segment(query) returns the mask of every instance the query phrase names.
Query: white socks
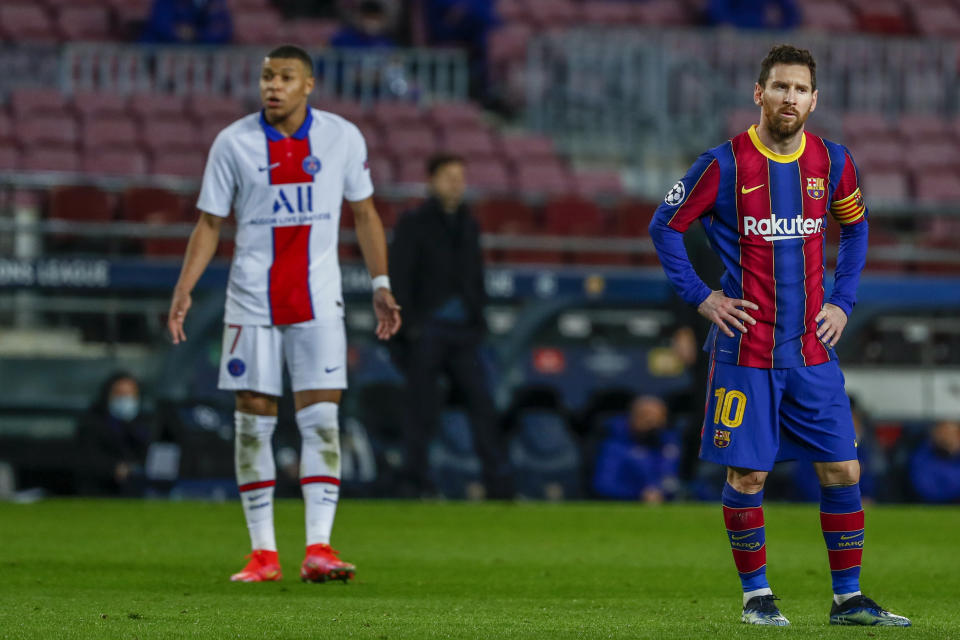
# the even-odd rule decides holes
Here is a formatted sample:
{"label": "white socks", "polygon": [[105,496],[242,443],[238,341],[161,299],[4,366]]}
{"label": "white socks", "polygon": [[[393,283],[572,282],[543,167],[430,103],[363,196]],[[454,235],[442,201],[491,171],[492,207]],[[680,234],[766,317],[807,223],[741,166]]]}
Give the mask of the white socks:
{"label": "white socks", "polygon": [[772,588],[766,587],[762,588],[743,593],[743,606],[746,606],[747,602],[752,598],[756,596],[767,595],[773,595]]}
{"label": "white socks", "polygon": [[272,449],[271,438],[277,422],[276,416],[262,416],[235,411],[235,470],[245,518],[250,534],[252,550],[277,551],[275,538],[273,516],[273,503],[276,472]]}
{"label": "white socks", "polygon": [[857,595],[861,595],[861,591],[852,592],[843,594],[834,594],[833,599],[836,604],[839,605],[843,604],[847,600]]}
{"label": "white socks", "polygon": [[306,545],[322,543],[329,544],[339,495],[340,475],[340,455],[338,413],[338,404],[322,402],[305,407],[296,413],[296,419],[302,438],[300,465],[301,486],[305,504]]}

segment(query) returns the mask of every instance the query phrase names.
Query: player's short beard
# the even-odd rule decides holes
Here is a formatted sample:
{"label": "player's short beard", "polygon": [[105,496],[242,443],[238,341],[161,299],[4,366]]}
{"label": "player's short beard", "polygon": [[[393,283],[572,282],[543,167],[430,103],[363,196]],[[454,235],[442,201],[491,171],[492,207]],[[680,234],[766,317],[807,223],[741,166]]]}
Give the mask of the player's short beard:
{"label": "player's short beard", "polygon": [[779,116],[779,112],[769,113],[765,108],[763,114],[766,121],[768,130],[773,138],[778,141],[782,141],[792,137],[804,126],[806,120],[809,115],[809,110],[805,113],[797,112],[797,117],[793,123],[783,120]]}

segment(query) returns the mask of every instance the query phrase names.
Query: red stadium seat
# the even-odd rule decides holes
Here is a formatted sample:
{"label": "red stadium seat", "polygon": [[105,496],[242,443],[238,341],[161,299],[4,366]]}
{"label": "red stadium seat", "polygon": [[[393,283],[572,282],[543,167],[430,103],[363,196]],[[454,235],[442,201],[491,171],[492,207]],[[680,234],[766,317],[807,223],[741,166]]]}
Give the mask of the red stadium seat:
{"label": "red stadium seat", "polygon": [[64,186],[51,189],[49,213],[50,219],[66,220],[80,222],[107,222],[113,220],[114,212],[110,195],[101,189],[91,186]]}
{"label": "red stadium seat", "polygon": [[852,32],[857,30],[857,18],[847,5],[830,0],[808,0],[801,5],[803,16],[803,26],[808,29],[835,32]]}
{"label": "red stadium seat", "polygon": [[127,107],[127,97],[120,94],[88,91],[79,91],[74,94],[72,100],[73,107],[80,118],[86,122],[91,119],[100,117],[109,118],[126,117]]}
{"label": "red stadium seat", "polygon": [[394,165],[396,167],[395,182],[402,184],[425,184],[427,181],[427,172],[426,165],[429,154],[419,153],[421,154],[400,154],[396,156],[397,159]]}
{"label": "red stadium seat", "polygon": [[175,150],[160,151],[154,154],[150,172],[154,175],[164,175],[186,177],[201,179],[205,165],[205,154],[199,151]]}
{"label": "red stadium seat", "polygon": [[0,5],[0,38],[7,41],[26,42],[56,42],[60,39],[60,35],[57,31],[47,12],[43,6],[32,2],[5,2]]}
{"label": "red stadium seat", "polygon": [[192,94],[186,99],[185,111],[195,119],[200,120],[215,119],[229,123],[239,119],[253,110],[247,108],[244,100],[224,95],[198,94]]}
{"label": "red stadium seat", "polygon": [[515,164],[531,162],[539,162],[543,160],[556,160],[556,151],[552,140],[546,136],[528,135],[511,135],[501,137],[500,145],[504,155]]}
{"label": "red stadium seat", "polygon": [[672,0],[649,0],[644,2],[633,5],[634,16],[633,21],[642,24],[664,26],[681,26],[695,24],[698,15],[685,5]]}
{"label": "red stadium seat", "polygon": [[83,170],[88,173],[96,174],[137,175],[147,175],[148,165],[146,155],[140,151],[132,150],[87,150],[83,159]]}
{"label": "red stadium seat", "polygon": [[955,38],[960,36],[960,12],[954,4],[947,2],[940,2],[936,3],[911,3],[912,16],[918,32],[922,35],[949,38]]}
{"label": "red stadium seat", "polygon": [[4,112],[0,111],[0,143],[9,144],[13,139],[13,129],[10,117]]}
{"label": "red stadium seat", "polygon": [[607,196],[615,196],[624,193],[620,173],[614,170],[605,171],[599,170],[577,171],[575,177],[577,193],[583,198],[593,198]]}
{"label": "red stadium seat", "polygon": [[285,41],[298,45],[308,50],[312,50],[328,46],[332,38],[341,27],[340,23],[334,20],[312,19],[299,18],[285,23]]}
{"label": "red stadium seat", "polygon": [[571,194],[575,188],[568,171],[557,161],[556,163],[522,164],[516,168],[520,191],[527,193],[535,193],[551,195]]}
{"label": "red stadium seat", "polygon": [[868,199],[868,206],[880,203],[907,203],[910,199],[909,179],[905,173],[898,171],[874,171],[861,174],[862,188]]}
{"label": "red stadium seat", "polygon": [[449,129],[454,127],[466,129],[477,129],[486,128],[481,109],[472,102],[441,102],[433,105],[428,114],[429,119],[435,126],[445,129]]}
{"label": "red stadium seat", "polygon": [[948,203],[960,201],[960,177],[953,171],[945,171],[941,172],[923,174],[915,176],[914,197],[916,201],[925,204],[931,204]]}
{"label": "red stadium seat", "polygon": [[759,107],[746,107],[732,110],[727,113],[726,122],[726,135],[731,138],[747,130],[751,125],[758,124],[760,120],[760,111]]}
{"label": "red stadium seat", "polygon": [[391,229],[396,223],[398,213],[397,208],[393,203],[387,200],[375,198],[373,202],[383,225],[387,229]]}
{"label": "red stadium seat", "polygon": [[170,119],[181,118],[185,116],[184,101],[183,97],[171,94],[153,93],[132,94],[129,101],[129,111],[143,123],[157,119]]}
{"label": "red stadium seat", "polygon": [[36,148],[29,148],[24,151],[20,164],[20,168],[25,171],[51,171],[74,172],[80,170],[80,160],[78,154],[71,148],[50,148],[38,147]]}
{"label": "red stadium seat", "polygon": [[852,0],[852,5],[858,18],[859,31],[896,35],[910,33],[912,30],[910,22],[904,12],[904,5],[898,0]]}
{"label": "red stadium seat", "polygon": [[952,138],[938,136],[930,139],[918,140],[909,145],[905,156],[906,168],[915,173],[923,173],[949,167],[960,168],[960,151]]}
{"label": "red stadium seat", "polygon": [[12,90],[9,100],[10,107],[15,118],[40,115],[67,116],[68,112],[67,102],[60,90],[52,89],[30,88],[21,88]]}
{"label": "red stadium seat", "polygon": [[386,101],[377,103],[370,112],[373,118],[383,129],[410,128],[418,128],[424,125],[424,115],[422,110],[414,103],[398,101]]}
{"label": "red stadium seat", "polygon": [[19,169],[21,158],[21,154],[18,149],[5,144],[0,146],[0,171],[14,171]]}
{"label": "red stadium seat", "polygon": [[949,122],[937,116],[924,114],[904,115],[896,122],[896,131],[905,141],[915,141],[919,140],[932,141],[948,138],[952,136],[951,127]]}
{"label": "red stadium seat", "polygon": [[125,221],[142,222],[149,220],[166,223],[193,222],[193,215],[187,216],[182,198],[179,194],[163,189],[152,187],[133,187],[125,190],[120,199],[120,218]]}
{"label": "red stadium seat", "polygon": [[498,160],[468,160],[466,167],[466,175],[467,183],[470,187],[487,192],[500,193],[507,193],[514,190],[512,178],[506,166]]}
{"label": "red stadium seat", "polygon": [[615,234],[619,236],[638,237],[647,237],[649,225],[657,208],[659,203],[655,203],[633,200],[626,200],[617,204],[613,213]]}
{"label": "red stadium seat", "polygon": [[526,4],[524,0],[496,0],[496,13],[504,23],[523,22],[529,20]]}
{"label": "red stadium seat", "polygon": [[517,222],[521,225],[528,224],[532,227],[536,220],[536,215],[533,209],[520,200],[507,198],[495,198],[480,200],[474,207],[474,212],[484,232],[494,233],[511,227],[510,222]]}
{"label": "red stadium seat", "polygon": [[[506,248],[501,251],[502,261],[510,263],[561,264],[564,260],[564,254],[562,250],[547,248],[543,249],[527,248]],[[509,237],[510,236],[529,237],[535,241],[537,229],[532,221],[511,220],[504,223],[499,232]]]}
{"label": "red stadium seat", "polygon": [[900,170],[902,166],[905,150],[905,146],[896,137],[878,137],[859,141],[854,152],[856,161],[862,172],[866,173],[872,170]]}
{"label": "red stadium seat", "polygon": [[389,158],[382,156],[376,156],[369,159],[370,164],[371,176],[375,186],[392,185],[395,181],[395,173],[393,163]]}
{"label": "red stadium seat", "polygon": [[436,152],[438,148],[437,142],[433,130],[425,126],[412,126],[400,129],[387,129],[385,138],[387,148],[400,157],[411,155],[428,155]]}
{"label": "red stadium seat", "polygon": [[197,140],[198,144],[198,148],[208,150],[219,133],[233,122],[236,119],[225,119],[221,117],[215,117],[211,118],[205,118],[200,120]]}
{"label": "red stadium seat", "polygon": [[572,26],[582,20],[582,15],[579,5],[570,0],[527,0],[527,14],[532,22],[544,28]]}
{"label": "red stadium seat", "polygon": [[602,234],[605,228],[605,223],[603,215],[599,208],[592,202],[576,196],[567,196],[561,198],[550,200],[546,205],[543,212],[544,222],[544,228],[547,233],[554,235],[571,235],[577,232],[582,234],[597,235]]}
{"label": "red stadium seat", "polygon": [[270,7],[264,9],[235,13],[233,17],[234,27],[234,43],[252,45],[274,45],[279,34],[283,31],[283,25],[280,15]]}
{"label": "red stadium seat", "polygon": [[843,115],[842,127],[845,143],[852,147],[854,139],[861,140],[868,137],[889,135],[894,129],[891,122],[882,114],[873,112],[848,112]]}
{"label": "red stadium seat", "polygon": [[370,110],[359,102],[322,97],[312,99],[312,106],[318,109],[336,114],[359,126],[359,122],[364,122],[367,118]]}
{"label": "red stadium seat", "polygon": [[532,28],[526,24],[510,23],[502,26],[491,32],[488,37],[488,56],[491,63],[494,67],[500,67],[501,75],[504,66],[510,63],[523,61],[526,57],[527,45],[532,36]]}
{"label": "red stadium seat", "polygon": [[445,131],[443,137],[443,149],[458,154],[470,160],[489,160],[497,155],[498,148],[493,137],[489,132],[482,130],[460,130],[454,129]]}
{"label": "red stadium seat", "polygon": [[631,3],[606,0],[597,0],[584,3],[582,16],[585,23],[603,25],[620,26],[633,22],[637,16]]}
{"label": "red stadium seat", "polygon": [[58,10],[57,21],[58,28],[67,40],[102,40],[107,39],[110,33],[110,14],[108,8],[104,6],[63,6]]}
{"label": "red stadium seat", "polygon": [[143,122],[141,127],[143,143],[154,155],[197,150],[199,146],[198,132],[190,120],[183,118],[176,119],[150,119]]}
{"label": "red stadium seat", "polygon": [[17,121],[14,133],[21,146],[27,148],[34,146],[40,146],[72,148],[77,144],[78,136],[77,127],[74,119],[69,117],[40,116],[32,116],[20,117]]}

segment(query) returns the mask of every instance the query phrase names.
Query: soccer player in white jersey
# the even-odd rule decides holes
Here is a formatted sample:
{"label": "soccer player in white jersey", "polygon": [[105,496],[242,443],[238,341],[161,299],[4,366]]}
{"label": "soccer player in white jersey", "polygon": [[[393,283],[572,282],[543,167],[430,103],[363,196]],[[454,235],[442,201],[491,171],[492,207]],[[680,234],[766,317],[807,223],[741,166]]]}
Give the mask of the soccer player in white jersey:
{"label": "soccer player in white jersey", "polygon": [[219,388],[236,391],[235,465],[241,500],[253,551],[245,568],[230,579],[252,583],[281,579],[273,521],[275,470],[271,439],[276,424],[278,399],[282,394],[282,370],[285,362],[292,381],[297,422],[302,438],[300,473],[306,511],[306,556],[300,570],[303,581],[351,580],[356,567],[340,560],[329,542],[339,494],[340,462],[338,406],[346,381],[346,345],[340,272],[337,255],[339,215],[344,197],[354,212],[358,241],[372,279],[377,338],[385,340],[397,333],[401,323],[399,309],[390,290],[384,230],[371,198],[373,191],[364,139],[356,126],[338,116],[308,107],[307,100],[314,85],[312,60],[300,47],[280,46],[265,57],[259,82],[263,110],[239,119],[219,133],[210,150],[198,203],[200,217],[191,235],[169,312],[168,327],[175,345],[186,340],[183,324],[191,304],[191,292],[216,250],[222,220],[233,210],[237,221],[236,245],[228,282]]}

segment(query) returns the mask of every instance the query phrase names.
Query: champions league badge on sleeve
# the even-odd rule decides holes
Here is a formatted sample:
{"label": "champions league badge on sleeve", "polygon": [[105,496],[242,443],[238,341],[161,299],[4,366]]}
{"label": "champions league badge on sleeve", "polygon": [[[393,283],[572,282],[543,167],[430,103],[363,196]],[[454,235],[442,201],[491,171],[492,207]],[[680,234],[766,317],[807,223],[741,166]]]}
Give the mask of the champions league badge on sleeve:
{"label": "champions league badge on sleeve", "polygon": [[303,171],[311,175],[315,175],[320,171],[322,166],[320,160],[316,157],[311,155],[303,159],[302,166]]}
{"label": "champions league badge on sleeve", "polygon": [[678,181],[667,194],[664,199],[664,201],[667,205],[674,206],[681,204],[685,197],[685,188],[682,181]]}
{"label": "champions league badge on sleeve", "polygon": [[241,359],[237,358],[232,358],[227,364],[227,370],[230,375],[234,377],[238,377],[243,375],[245,373],[246,367],[245,363]]}

